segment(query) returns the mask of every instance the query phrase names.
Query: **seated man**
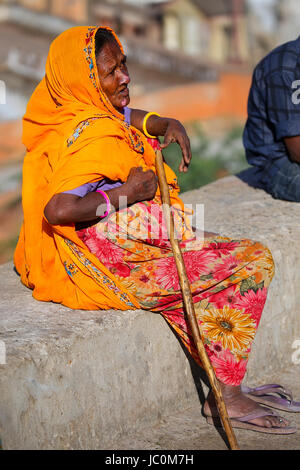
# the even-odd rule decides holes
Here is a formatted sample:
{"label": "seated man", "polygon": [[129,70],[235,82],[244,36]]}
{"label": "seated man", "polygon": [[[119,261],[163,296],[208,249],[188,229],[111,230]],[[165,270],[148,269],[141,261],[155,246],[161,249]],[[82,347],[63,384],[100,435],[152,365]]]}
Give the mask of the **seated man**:
{"label": "seated man", "polygon": [[268,54],[255,68],[248,103],[248,117],[243,136],[244,145],[248,162],[255,167],[255,179],[257,186],[263,188],[275,198],[297,202],[300,202],[300,38],[281,45]]}

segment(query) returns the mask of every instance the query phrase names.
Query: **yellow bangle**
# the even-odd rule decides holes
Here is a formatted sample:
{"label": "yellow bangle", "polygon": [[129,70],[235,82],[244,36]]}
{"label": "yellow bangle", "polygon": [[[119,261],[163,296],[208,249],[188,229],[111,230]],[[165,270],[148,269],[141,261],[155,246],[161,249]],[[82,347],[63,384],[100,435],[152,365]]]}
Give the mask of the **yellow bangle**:
{"label": "yellow bangle", "polygon": [[158,113],[154,112],[150,112],[146,114],[143,121],[143,131],[146,137],[147,136],[149,138],[155,138],[158,136],[153,136],[148,133],[146,127],[147,120],[148,120],[150,116],[155,115],[160,117],[160,115]]}

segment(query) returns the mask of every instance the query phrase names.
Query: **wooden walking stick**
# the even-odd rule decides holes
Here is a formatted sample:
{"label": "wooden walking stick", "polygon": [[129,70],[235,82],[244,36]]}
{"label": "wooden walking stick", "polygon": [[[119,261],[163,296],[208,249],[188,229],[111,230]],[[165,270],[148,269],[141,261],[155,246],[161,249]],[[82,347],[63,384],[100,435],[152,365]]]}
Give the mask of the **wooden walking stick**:
{"label": "wooden walking stick", "polygon": [[171,204],[169,190],[164,169],[162,153],[159,149],[156,153],[156,168],[161,195],[163,206],[163,210],[166,221],[168,233],[170,240],[178,273],[181,288],[188,321],[200,360],[207,375],[213,392],[219,413],[231,450],[239,450],[236,438],[231,425],[220,386],[216,378],[214,370],[207,355],[202,339],[200,329],[196,318],[190,286],[188,279],[182,254],[178,240],[175,236],[174,220],[171,211]]}

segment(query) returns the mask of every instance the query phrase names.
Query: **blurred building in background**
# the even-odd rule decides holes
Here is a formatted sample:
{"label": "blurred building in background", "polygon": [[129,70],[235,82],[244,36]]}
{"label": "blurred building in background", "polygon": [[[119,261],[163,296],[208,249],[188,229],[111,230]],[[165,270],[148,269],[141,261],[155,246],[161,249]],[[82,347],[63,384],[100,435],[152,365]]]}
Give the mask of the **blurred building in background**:
{"label": "blurred building in background", "polygon": [[203,0],[187,1],[183,1],[167,2],[160,7],[162,22],[163,43],[169,50],[179,50],[187,54],[220,64],[223,64],[234,61],[241,62],[247,62],[249,58],[246,6],[245,2],[238,0],[227,2],[216,0],[207,1]]}
{"label": "blurred building in background", "polygon": [[246,3],[242,0],[210,0],[179,0],[159,2],[134,2],[126,0],[3,0],[0,3],[0,64],[2,77],[9,85],[7,93],[13,105],[8,109],[0,109],[0,117],[9,118],[18,117],[24,112],[24,105],[32,91],[44,73],[44,68],[50,42],[61,32],[71,26],[81,24],[97,24],[113,27],[125,43],[131,73],[134,78],[131,90],[132,97],[165,87],[193,82],[217,80],[220,67],[235,63],[248,63],[250,59],[247,24]]}
{"label": "blurred building in background", "polygon": [[278,26],[277,31],[277,40],[278,44],[286,42],[297,38],[300,34],[300,14],[299,1],[295,0],[277,0],[275,6],[275,13]]}

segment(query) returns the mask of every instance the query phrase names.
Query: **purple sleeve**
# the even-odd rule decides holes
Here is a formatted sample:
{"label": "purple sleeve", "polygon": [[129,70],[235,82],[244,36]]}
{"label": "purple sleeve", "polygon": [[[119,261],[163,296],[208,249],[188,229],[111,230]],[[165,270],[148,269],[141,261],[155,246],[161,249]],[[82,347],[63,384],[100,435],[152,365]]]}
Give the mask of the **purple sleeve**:
{"label": "purple sleeve", "polygon": [[124,108],[124,114],[125,122],[130,125],[131,123],[131,110],[132,112],[131,108],[125,107]]}
{"label": "purple sleeve", "polygon": [[95,183],[87,183],[80,186],[72,190],[66,191],[63,192],[67,194],[72,194],[78,196],[83,197],[90,192],[96,190],[98,185],[98,182],[93,182]]}
{"label": "purple sleeve", "polygon": [[[104,191],[120,186],[122,184],[119,180],[115,182],[106,178],[105,178],[98,182],[84,184],[72,190],[63,192],[67,194],[72,194],[81,197],[83,197],[90,192],[97,190],[95,189],[100,189]],[[124,107],[124,114],[125,122],[130,125],[131,123],[131,108]]]}
{"label": "purple sleeve", "polygon": [[101,190],[105,191],[121,186],[123,183],[120,181],[113,181],[109,179],[105,178],[101,180],[93,183],[87,183],[80,186],[72,190],[66,191],[63,192],[66,194],[72,194],[81,197],[83,197],[90,192],[95,191],[98,189]]}
{"label": "purple sleeve", "polygon": [[97,181],[97,186],[94,190],[98,189],[103,191],[107,191],[114,188],[121,186],[123,183],[120,181],[115,181],[105,178],[98,182]]}

